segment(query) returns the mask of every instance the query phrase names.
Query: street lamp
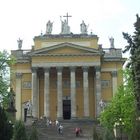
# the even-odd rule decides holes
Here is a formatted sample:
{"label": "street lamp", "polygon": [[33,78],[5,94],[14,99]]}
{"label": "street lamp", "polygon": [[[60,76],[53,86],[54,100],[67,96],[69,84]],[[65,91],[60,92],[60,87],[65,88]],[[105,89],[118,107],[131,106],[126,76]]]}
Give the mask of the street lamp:
{"label": "street lamp", "polygon": [[123,130],[122,126],[123,128],[123,123],[121,117],[119,120],[120,132],[120,140],[122,140],[122,128]]}

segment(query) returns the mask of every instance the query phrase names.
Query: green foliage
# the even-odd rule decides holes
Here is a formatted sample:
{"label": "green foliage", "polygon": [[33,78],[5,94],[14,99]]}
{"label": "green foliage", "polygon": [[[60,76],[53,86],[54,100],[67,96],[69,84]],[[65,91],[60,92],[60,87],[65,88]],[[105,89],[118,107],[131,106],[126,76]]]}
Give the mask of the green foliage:
{"label": "green foliage", "polygon": [[0,108],[0,140],[10,140],[12,138],[13,132],[13,128],[11,123],[9,122],[11,121],[8,121],[5,111],[1,106]]}
{"label": "green foliage", "polygon": [[8,91],[10,82],[9,77],[9,73],[10,65],[14,63],[15,61],[14,57],[10,55],[7,51],[4,50],[2,53],[0,50],[0,102],[2,105],[3,106],[6,108],[8,103],[8,97],[10,93]]}
{"label": "green foliage", "polygon": [[36,129],[35,126],[33,126],[31,132],[31,136],[30,134],[29,140],[38,140],[38,134]]}
{"label": "green foliage", "polygon": [[139,136],[140,130],[140,120],[135,120],[135,122],[130,136],[130,140],[139,140],[140,138],[140,134]]}
{"label": "green foliage", "polygon": [[15,58],[11,55],[5,50],[2,52],[0,50],[0,68],[1,74],[7,74],[8,70],[8,69],[6,68],[11,67],[9,66],[15,62]]}
{"label": "green foliage", "polygon": [[125,48],[124,52],[125,52],[129,51],[130,53],[130,60],[129,67],[131,67],[132,71],[132,75],[134,83],[134,90],[135,98],[137,103],[138,115],[140,115],[140,17],[137,15],[136,14],[137,19],[135,23],[134,24],[135,31],[133,36],[132,36],[127,33],[123,33],[124,38],[127,40],[128,44]]}
{"label": "green foliage", "polygon": [[129,70],[126,70],[124,73],[125,80],[124,85],[122,85],[119,87],[117,92],[110,103],[106,108],[101,114],[100,118],[100,123],[105,127],[111,131],[112,129],[113,131],[114,126],[116,123],[120,123],[120,117],[121,119],[121,123],[123,123],[124,127],[123,131],[124,131],[128,134],[130,133],[133,127],[133,123],[135,112],[135,99],[133,93],[133,83],[131,75]]}
{"label": "green foliage", "polygon": [[21,120],[17,121],[16,121],[14,126],[14,130],[13,139],[11,140],[27,140],[26,132],[24,124]]}
{"label": "green foliage", "polygon": [[105,128],[103,135],[103,140],[114,140],[115,139],[113,131],[108,130],[110,129]]}
{"label": "green foliage", "polygon": [[132,78],[134,85],[133,83],[134,88],[133,90],[135,97],[136,105],[136,109],[135,118],[133,120],[134,123],[133,128],[131,134],[131,140],[133,139],[138,140],[140,137],[140,132],[139,134],[140,128],[140,122],[137,120],[140,116],[140,17],[137,15],[136,14],[137,19],[135,23],[134,24],[135,31],[133,36],[132,36],[127,33],[123,33],[124,38],[127,40],[128,44],[125,48],[124,52],[125,52],[129,51],[130,53],[130,63],[129,67],[131,67],[132,71]]}

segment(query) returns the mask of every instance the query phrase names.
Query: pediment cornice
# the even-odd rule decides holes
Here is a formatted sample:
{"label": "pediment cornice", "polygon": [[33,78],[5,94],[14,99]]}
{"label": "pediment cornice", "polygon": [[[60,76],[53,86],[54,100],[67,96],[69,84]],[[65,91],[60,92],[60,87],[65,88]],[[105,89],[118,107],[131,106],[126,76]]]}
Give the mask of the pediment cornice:
{"label": "pediment cornice", "polygon": [[[32,56],[45,56],[43,55],[47,56],[45,55],[50,56],[58,56],[62,55],[60,56],[64,55],[62,56],[78,55],[100,55],[101,53],[98,49],[92,48],[87,47],[79,45],[66,42],[64,43],[62,43],[55,45],[47,47],[32,51],[29,55]],[[48,53],[50,52],[57,49],[61,49],[62,48],[71,48],[76,49],[82,52],[73,54],[69,53],[63,53],[65,54],[61,53],[62,54],[56,53]]]}

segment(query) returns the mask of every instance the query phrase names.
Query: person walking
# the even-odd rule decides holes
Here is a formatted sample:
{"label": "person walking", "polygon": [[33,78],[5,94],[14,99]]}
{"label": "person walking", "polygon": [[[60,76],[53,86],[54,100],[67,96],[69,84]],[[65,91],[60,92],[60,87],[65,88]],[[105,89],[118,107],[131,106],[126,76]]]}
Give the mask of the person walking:
{"label": "person walking", "polygon": [[59,134],[63,134],[63,126],[60,124],[58,128],[58,132]]}

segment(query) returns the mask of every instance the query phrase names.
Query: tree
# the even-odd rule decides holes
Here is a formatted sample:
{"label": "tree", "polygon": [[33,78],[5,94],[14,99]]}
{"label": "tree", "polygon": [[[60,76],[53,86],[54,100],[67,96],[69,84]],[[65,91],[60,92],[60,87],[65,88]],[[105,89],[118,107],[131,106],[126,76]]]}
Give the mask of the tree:
{"label": "tree", "polygon": [[19,120],[15,122],[14,129],[13,140],[27,140],[27,137],[24,123],[20,120]]}
{"label": "tree", "polygon": [[[120,125],[124,124],[123,125],[123,133],[124,131],[128,134],[132,131],[134,122],[133,123],[135,112],[135,98],[133,92],[133,83],[132,79],[131,72],[130,70],[125,70],[124,75],[125,78],[124,85],[122,85],[119,87],[117,92],[110,103],[106,108],[101,114],[100,118],[100,122],[103,126],[111,131],[113,130],[115,124],[118,123]],[[121,119],[121,123],[120,121]]]}
{"label": "tree", "polygon": [[136,100],[137,107],[138,111],[138,115],[140,115],[140,17],[137,15],[136,14],[137,19],[135,23],[134,24],[135,31],[133,36],[132,36],[127,33],[123,33],[124,38],[127,40],[128,45],[125,47],[124,52],[124,53],[129,51],[130,53],[130,61],[128,67],[131,67],[132,71],[132,75],[134,83],[134,92]]}
{"label": "tree", "polygon": [[15,62],[15,58],[8,53],[8,52],[4,50],[2,53],[0,50],[0,104],[1,102],[2,106],[7,107],[8,103],[8,97],[10,93],[9,90],[8,92],[10,82],[8,78],[9,76],[9,66]]}
{"label": "tree", "polygon": [[11,121],[8,121],[4,108],[3,109],[0,105],[0,139],[3,140],[11,140],[13,133],[13,129]]}

